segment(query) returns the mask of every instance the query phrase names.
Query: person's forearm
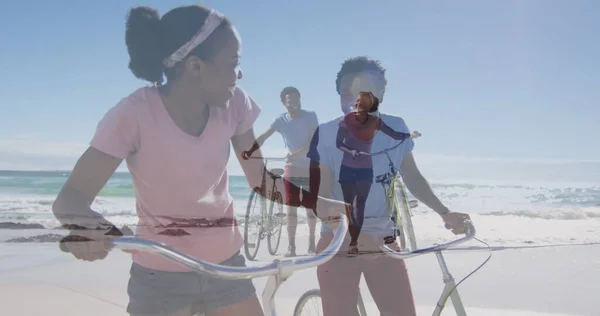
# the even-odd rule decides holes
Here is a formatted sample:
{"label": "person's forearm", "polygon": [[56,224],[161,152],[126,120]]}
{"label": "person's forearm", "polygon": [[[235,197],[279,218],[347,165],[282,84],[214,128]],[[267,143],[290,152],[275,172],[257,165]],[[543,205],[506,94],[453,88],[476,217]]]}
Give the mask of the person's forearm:
{"label": "person's forearm", "polygon": [[346,133],[345,129],[340,128],[338,131],[338,133],[336,139],[336,146],[338,149],[348,153],[352,153],[353,149],[345,145],[344,141],[345,139]]}
{"label": "person's forearm", "polygon": [[[324,200],[328,198],[320,195],[318,190],[320,186],[318,183],[320,179],[318,169],[311,168],[310,173],[311,175],[310,180],[310,191],[299,187],[285,178],[282,178],[282,184],[277,183],[278,191],[285,190],[283,187],[284,185],[300,192],[303,198],[300,205],[308,211],[312,211],[321,221],[330,221],[332,214],[327,210],[322,210],[319,213],[317,205]],[[265,198],[273,200],[274,197],[265,192],[261,192]],[[290,201],[284,199],[283,204],[290,206],[297,206],[295,205],[290,205]]]}
{"label": "person's forearm", "polygon": [[75,227],[74,225],[81,227],[94,228],[111,226],[113,225],[100,214],[92,210],[89,202],[82,198],[80,194],[72,190],[67,189],[63,189],[52,205],[52,210],[55,217],[60,222],[62,226]]}
{"label": "person's forearm", "polygon": [[266,132],[256,138],[256,139],[249,151],[253,153],[259,149],[269,137],[272,134],[268,132]]}
{"label": "person's forearm", "polygon": [[347,128],[339,127],[338,130],[336,137],[336,147],[341,150],[345,152],[352,153],[353,149],[346,146],[344,142],[348,134]]}
{"label": "person's forearm", "polygon": [[267,137],[261,137],[259,136],[253,144],[253,145],[249,150],[250,152],[254,152],[258,150],[264,143],[266,141]]}
{"label": "person's forearm", "polygon": [[[319,210],[318,205],[326,199],[332,199],[332,193],[329,181],[330,181],[329,176],[322,177],[320,164],[311,159],[309,173],[309,187],[310,191],[302,190],[302,194],[303,198],[301,202],[301,206],[308,210],[312,210],[316,217],[320,219],[325,224],[335,229],[338,220],[334,218],[342,214],[331,213],[330,210],[324,209]],[[322,187],[322,181],[325,181],[325,185]]]}
{"label": "person's forearm", "polygon": [[416,175],[409,178],[404,179],[407,188],[417,199],[430,208],[439,214],[444,214],[449,212],[449,210],[439,199],[434,193],[431,187],[424,177],[420,175]]}
{"label": "person's forearm", "polygon": [[406,133],[394,131],[391,136],[393,139],[398,140],[404,140],[410,137],[410,134],[408,133]]}
{"label": "person's forearm", "polygon": [[253,146],[248,150],[253,153],[259,149],[262,144],[259,144],[258,141],[256,142],[254,142]]}
{"label": "person's forearm", "polygon": [[307,154],[308,152],[308,147],[303,147],[305,148],[302,148],[292,153],[293,156],[303,156]]}
{"label": "person's forearm", "polygon": [[394,130],[382,121],[381,122],[380,130],[389,136],[396,140],[403,140],[410,137],[412,135],[409,133],[399,132]]}

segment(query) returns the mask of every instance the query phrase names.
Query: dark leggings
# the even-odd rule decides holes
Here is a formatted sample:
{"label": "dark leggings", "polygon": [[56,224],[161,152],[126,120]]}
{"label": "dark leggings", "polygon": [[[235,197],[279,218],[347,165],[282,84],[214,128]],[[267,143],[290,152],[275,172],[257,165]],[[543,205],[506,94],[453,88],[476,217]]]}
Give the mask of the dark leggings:
{"label": "dark leggings", "polygon": [[[356,245],[364,220],[365,206],[372,182],[368,181],[358,181],[356,182],[342,182],[341,185],[344,201],[353,206],[352,210],[352,221],[349,230],[351,238],[351,245]],[[353,204],[356,199],[356,205]]]}

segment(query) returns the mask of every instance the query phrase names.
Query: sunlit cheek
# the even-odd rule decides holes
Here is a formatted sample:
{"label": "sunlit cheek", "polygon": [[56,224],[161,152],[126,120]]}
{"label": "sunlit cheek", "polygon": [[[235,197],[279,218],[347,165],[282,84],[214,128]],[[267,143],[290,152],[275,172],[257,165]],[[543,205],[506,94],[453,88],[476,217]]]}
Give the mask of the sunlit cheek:
{"label": "sunlit cheek", "polygon": [[235,82],[237,79],[238,81],[239,73],[237,70],[237,68],[235,69],[228,69],[228,70],[225,76],[222,76],[229,80],[229,82]]}
{"label": "sunlit cheek", "polygon": [[340,97],[341,107],[343,112],[346,113],[347,113],[353,110],[354,109],[355,99],[352,95],[341,95]]}

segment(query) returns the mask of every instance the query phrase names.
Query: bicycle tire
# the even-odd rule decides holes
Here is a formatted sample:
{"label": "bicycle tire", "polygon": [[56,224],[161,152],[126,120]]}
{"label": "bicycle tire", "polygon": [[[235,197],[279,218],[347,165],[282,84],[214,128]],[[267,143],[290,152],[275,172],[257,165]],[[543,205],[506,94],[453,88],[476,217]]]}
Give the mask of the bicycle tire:
{"label": "bicycle tire", "polygon": [[396,221],[395,226],[398,232],[398,236],[400,239],[401,247],[402,249],[406,249],[406,240],[405,231],[402,225],[403,221],[402,220],[402,214],[398,211],[398,207],[397,200],[395,195],[391,196],[392,202],[392,212],[394,212],[396,217],[397,217]]}
{"label": "bicycle tire", "polygon": [[[247,207],[244,224],[244,248],[247,259],[253,261],[255,260],[260,244],[262,238],[263,230],[264,229],[262,223],[264,211],[261,209],[264,204],[264,197],[258,194],[254,191],[252,191],[249,197]],[[260,216],[257,221],[258,225],[258,234],[257,239],[255,243],[253,251],[250,246],[249,237],[249,230],[254,219],[250,212],[252,212],[254,203],[252,203],[259,199],[262,204],[258,206],[261,207]]]}
{"label": "bicycle tire", "polygon": [[[294,316],[306,316],[308,315],[302,313],[304,307],[308,302],[311,298],[316,298],[321,299],[321,296],[320,289],[311,289],[303,294],[299,299],[294,309]],[[320,310],[321,312],[317,314],[322,316],[322,305],[320,306]]]}
{"label": "bicycle tire", "polygon": [[[311,298],[317,298],[321,299],[321,294],[320,289],[311,289],[306,292],[301,296],[296,304],[293,316],[308,316],[302,313],[303,308]],[[362,296],[361,296],[360,291],[358,297],[358,302],[357,306],[360,316],[366,316],[366,312],[364,309],[364,305],[361,306],[361,304],[364,304]],[[323,315],[322,309],[322,305],[320,305],[320,311],[317,315]]]}
{"label": "bicycle tire", "polygon": [[[277,251],[280,244],[283,227],[283,217],[274,215],[273,212],[275,207],[277,207],[278,213],[276,214],[283,214],[283,200],[281,195],[278,191],[274,200],[270,204],[268,221],[269,219],[269,228],[267,240],[268,246],[268,250],[271,255],[276,255]],[[273,229],[277,226],[278,231],[273,234]],[[275,236],[276,241],[271,240]]]}

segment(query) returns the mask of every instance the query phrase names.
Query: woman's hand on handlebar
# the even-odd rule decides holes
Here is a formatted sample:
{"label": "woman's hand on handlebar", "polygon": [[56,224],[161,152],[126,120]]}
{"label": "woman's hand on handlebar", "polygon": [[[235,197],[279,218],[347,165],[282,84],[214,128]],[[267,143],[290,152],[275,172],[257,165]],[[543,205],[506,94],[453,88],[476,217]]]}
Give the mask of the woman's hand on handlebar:
{"label": "woman's hand on handlebar", "polygon": [[89,228],[79,227],[71,229],[71,233],[59,242],[60,248],[63,252],[70,252],[76,259],[87,261],[91,261],[102,260],[107,257],[111,247],[110,238],[125,235],[131,235],[133,232],[126,226],[120,230],[113,226],[94,228]]}
{"label": "woman's hand on handlebar", "polygon": [[417,131],[413,131],[411,134],[411,139],[415,139],[421,137],[422,135],[421,133]]}
{"label": "woman's hand on handlebar", "polygon": [[468,214],[464,213],[453,212],[449,212],[445,214],[440,214],[445,224],[445,227],[450,230],[456,235],[465,234],[467,233],[467,227],[465,224],[465,220],[470,220],[470,216]]}
{"label": "woman's hand on handlebar", "polygon": [[252,157],[253,151],[249,150],[247,151],[243,151],[241,154],[241,158],[245,160],[247,160]]}

